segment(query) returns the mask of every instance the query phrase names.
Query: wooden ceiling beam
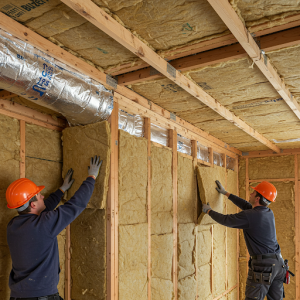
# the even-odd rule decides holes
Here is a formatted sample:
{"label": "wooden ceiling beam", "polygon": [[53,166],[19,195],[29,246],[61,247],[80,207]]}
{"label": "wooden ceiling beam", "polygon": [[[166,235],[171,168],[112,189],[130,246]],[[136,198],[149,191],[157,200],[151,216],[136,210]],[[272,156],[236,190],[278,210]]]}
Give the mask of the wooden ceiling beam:
{"label": "wooden ceiling beam", "polygon": [[194,82],[183,75],[134,35],[120,24],[103,10],[91,1],[75,0],[60,0],[111,37],[123,46],[149,64],[155,69],[200,101],[212,109],[224,118],[263,144],[276,152],[280,152],[280,148],[270,141],[231,112],[208,94],[196,84]]}
{"label": "wooden ceiling beam", "polygon": [[[187,133],[190,134],[192,133],[197,136],[199,141],[205,145],[205,140],[211,146],[219,149],[223,149],[227,155],[235,158],[237,155],[241,155],[241,151],[214,137],[206,132],[182,119],[172,114],[168,111],[141,96],[129,89],[123,86],[117,85],[117,88],[109,85],[110,81],[106,82],[107,76],[102,72],[46,39],[11,18],[0,12],[0,28],[10,33],[14,36],[44,52],[69,66],[90,77],[111,89],[114,90],[121,95],[131,100],[132,104],[136,103],[147,109],[149,112],[153,112],[158,115],[164,118],[167,122],[171,120],[175,127],[181,130],[183,135]],[[16,95],[6,91],[2,91],[4,96],[14,96]]]}
{"label": "wooden ceiling beam", "polygon": [[216,12],[236,38],[247,53],[261,71],[292,110],[300,120],[300,106],[286,86],[284,82],[280,77],[268,58],[261,50],[250,33],[245,26],[233,8],[227,0],[208,0],[208,1]]}
{"label": "wooden ceiling beam", "polygon": [[[207,51],[221,47],[233,44],[238,42],[232,33],[222,36],[192,44],[177,47],[168,51],[163,51],[163,57],[167,60],[173,60],[184,57]],[[286,17],[285,20],[287,23],[276,26],[269,28],[264,29],[260,29],[264,24],[255,25],[251,27],[251,31],[254,36],[257,37],[270,34],[281,31],[300,26],[300,14],[296,14],[291,16]],[[113,67],[108,70],[109,74],[113,75],[113,76],[135,71],[150,66],[144,62],[134,65],[131,63],[127,63]]]}
{"label": "wooden ceiling beam", "polygon": [[[210,65],[248,56],[248,54],[240,44],[236,44],[228,46],[220,48],[177,59],[169,62],[172,66],[181,71],[188,71]],[[263,50],[266,52],[300,44],[300,27],[294,28],[257,38],[257,40]],[[164,77],[151,67],[148,67],[143,69],[118,76],[118,84],[123,85],[129,85],[148,80],[152,80]]]}

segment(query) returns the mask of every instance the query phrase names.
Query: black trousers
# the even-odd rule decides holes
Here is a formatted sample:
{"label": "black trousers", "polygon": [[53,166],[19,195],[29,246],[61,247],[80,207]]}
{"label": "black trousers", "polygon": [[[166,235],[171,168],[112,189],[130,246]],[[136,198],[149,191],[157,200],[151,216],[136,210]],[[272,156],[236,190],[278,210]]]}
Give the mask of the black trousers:
{"label": "black trousers", "polygon": [[25,298],[20,298],[10,297],[10,300],[65,300],[61,297],[60,297],[58,293],[57,294],[46,296],[37,297]]}
{"label": "black trousers", "polygon": [[249,261],[249,266],[248,277],[246,283],[245,300],[252,300],[250,299],[263,300],[266,295],[268,300],[282,300],[284,296],[284,292],[283,283],[285,278],[286,272],[284,261],[282,257],[278,255],[278,258],[254,259]]}

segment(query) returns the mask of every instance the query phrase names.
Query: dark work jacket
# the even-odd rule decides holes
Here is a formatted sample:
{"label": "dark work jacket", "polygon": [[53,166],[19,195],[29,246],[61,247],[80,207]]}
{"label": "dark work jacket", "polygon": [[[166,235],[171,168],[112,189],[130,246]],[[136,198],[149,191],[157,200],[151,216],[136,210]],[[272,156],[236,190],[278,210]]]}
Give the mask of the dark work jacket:
{"label": "dark work jacket", "polygon": [[24,298],[45,296],[54,294],[58,292],[57,287],[59,280],[60,267],[59,266],[59,257],[57,235],[79,215],[84,210],[88,203],[93,192],[95,180],[89,176],[82,184],[71,199],[54,210],[60,201],[63,193],[60,189],[54,192],[44,201],[46,208],[40,215],[30,214],[20,215],[12,219],[7,226],[7,239],[12,259],[12,269],[9,279],[9,286],[11,290],[11,297],[17,297]]}
{"label": "dark work jacket", "polygon": [[270,208],[262,206],[258,206],[252,209],[252,205],[245,200],[234,195],[230,194],[229,199],[243,211],[236,214],[224,215],[214,211],[210,211],[209,214],[213,220],[225,226],[233,228],[243,229],[244,237],[250,256],[255,255],[271,253],[280,253],[280,247],[277,241],[274,214]]}

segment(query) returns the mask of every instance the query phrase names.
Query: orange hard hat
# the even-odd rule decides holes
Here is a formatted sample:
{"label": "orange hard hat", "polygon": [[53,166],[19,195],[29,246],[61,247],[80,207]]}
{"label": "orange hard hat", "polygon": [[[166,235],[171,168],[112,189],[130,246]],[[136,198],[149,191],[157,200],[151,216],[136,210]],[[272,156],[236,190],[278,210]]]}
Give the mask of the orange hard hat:
{"label": "orange hard hat", "polygon": [[6,191],[6,193],[7,207],[11,209],[17,208],[22,206],[26,203],[33,197],[39,193],[39,192],[45,188],[45,186],[38,186],[33,182],[30,180],[26,178],[22,178],[17,180],[10,184]]}
{"label": "orange hard hat", "polygon": [[275,202],[276,197],[277,195],[277,191],[274,185],[268,182],[264,181],[263,181],[260,183],[255,187],[250,187],[255,190],[260,194],[266,199],[267,199],[268,201]]}

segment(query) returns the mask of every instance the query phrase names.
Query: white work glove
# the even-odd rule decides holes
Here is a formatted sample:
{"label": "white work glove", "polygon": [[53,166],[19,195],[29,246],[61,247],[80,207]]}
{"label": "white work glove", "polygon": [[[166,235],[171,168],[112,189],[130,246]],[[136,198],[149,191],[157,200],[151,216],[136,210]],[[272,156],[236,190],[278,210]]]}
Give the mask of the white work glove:
{"label": "white work glove", "polygon": [[207,211],[210,210],[212,209],[209,204],[209,203],[205,204],[202,204],[202,211],[205,213],[209,212]]}
{"label": "white work glove", "polygon": [[215,182],[217,185],[216,190],[220,193],[224,195],[228,194],[227,193],[227,192],[220,182],[217,180]]}
{"label": "white work glove", "polygon": [[99,171],[101,167],[103,161],[101,160],[100,162],[100,156],[94,156],[96,157],[92,157],[90,161],[90,166],[88,168],[88,175],[94,177],[94,179],[96,179],[99,173]]}
{"label": "white work glove", "polygon": [[72,185],[75,179],[72,179],[73,171],[72,167],[71,169],[69,169],[65,177],[63,184],[60,188],[63,192],[66,192]]}

